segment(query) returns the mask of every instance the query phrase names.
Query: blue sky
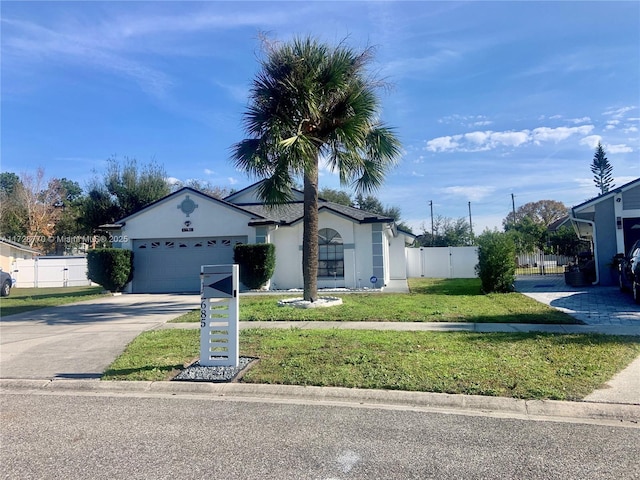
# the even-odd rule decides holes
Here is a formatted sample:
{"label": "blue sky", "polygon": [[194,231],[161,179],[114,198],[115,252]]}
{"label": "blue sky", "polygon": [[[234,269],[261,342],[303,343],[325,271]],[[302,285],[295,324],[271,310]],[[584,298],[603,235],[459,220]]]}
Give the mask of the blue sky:
{"label": "blue sky", "polygon": [[[21,2],[1,1],[1,171],[32,172],[43,166],[47,177],[66,177],[86,186],[94,171],[103,172],[106,160],[113,155],[162,164],[169,176],[180,180],[199,179],[218,186],[239,189],[253,182],[228,159],[231,145],[243,138],[242,117],[251,80],[257,71],[260,31],[285,41],[297,35],[311,35],[332,43],[343,41],[356,48],[376,46],[375,73],[393,86],[382,92],[382,120],[394,127],[403,144],[403,156],[377,195],[384,205],[401,207],[403,219],[419,233],[422,225],[430,225],[429,201],[433,202],[434,214],[452,218],[467,217],[470,201],[475,232],[498,226],[511,209],[512,192],[517,205],[548,198],[573,206],[597,195],[589,167],[599,139],[605,147],[618,186],[640,176],[640,2],[272,2]],[[322,169],[320,187],[340,188],[336,174]]]}

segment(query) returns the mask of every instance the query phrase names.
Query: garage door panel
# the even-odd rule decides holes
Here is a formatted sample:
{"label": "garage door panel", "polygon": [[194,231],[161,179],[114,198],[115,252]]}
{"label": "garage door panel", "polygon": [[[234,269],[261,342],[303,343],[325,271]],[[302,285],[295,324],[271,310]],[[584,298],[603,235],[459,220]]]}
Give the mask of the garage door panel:
{"label": "garage door panel", "polygon": [[134,261],[133,292],[138,293],[175,293],[182,292],[189,293],[200,292],[200,266],[210,264],[233,264],[233,246],[239,243],[247,243],[247,237],[235,237],[218,237],[187,239],[162,239],[134,240]]}

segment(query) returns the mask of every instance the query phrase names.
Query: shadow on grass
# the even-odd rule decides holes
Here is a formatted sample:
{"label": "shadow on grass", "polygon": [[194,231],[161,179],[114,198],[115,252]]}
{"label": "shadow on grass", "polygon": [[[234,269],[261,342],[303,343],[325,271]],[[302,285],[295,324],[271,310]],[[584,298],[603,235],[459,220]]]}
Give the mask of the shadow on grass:
{"label": "shadow on grass", "polygon": [[[537,338],[542,338],[557,345],[576,345],[588,347],[600,345],[618,345],[623,344],[640,346],[640,336],[612,335],[593,333],[583,333],[575,334],[565,333],[561,334],[550,332],[489,332],[485,333],[479,332],[464,332],[468,335],[466,342],[473,345],[479,344],[475,348],[482,348],[481,344],[513,343],[525,340],[529,340]],[[450,333],[461,333],[459,332],[445,332],[445,334]]]}
{"label": "shadow on grass", "polygon": [[162,374],[165,379],[171,372],[184,369],[184,365],[181,363],[179,364],[158,366],[156,365],[148,365],[137,367],[117,369],[107,369],[104,373],[102,377],[103,380],[117,380],[121,377],[125,377],[139,373],[144,372],[156,371]]}
{"label": "shadow on grass", "polygon": [[451,296],[477,296],[482,295],[480,279],[413,279],[409,282],[410,292],[412,294],[444,295]]}
{"label": "shadow on grass", "polygon": [[103,291],[103,287],[94,287],[86,290],[79,291],[71,290],[73,291],[65,290],[62,288],[58,289],[54,292],[45,292],[49,289],[26,289],[14,288],[11,292],[11,296],[7,299],[24,300],[32,299],[33,300],[55,298],[63,298],[71,296],[80,297],[99,294]]}

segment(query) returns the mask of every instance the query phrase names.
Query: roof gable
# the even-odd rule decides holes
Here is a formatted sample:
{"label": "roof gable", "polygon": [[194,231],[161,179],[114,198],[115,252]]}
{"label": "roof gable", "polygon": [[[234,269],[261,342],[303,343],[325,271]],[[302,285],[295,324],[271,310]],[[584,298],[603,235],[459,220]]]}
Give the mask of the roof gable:
{"label": "roof gable", "polygon": [[38,255],[41,255],[41,252],[33,248],[11,240],[7,239],[3,237],[0,237],[0,243],[4,244],[16,249],[30,253]]}
{"label": "roof gable", "polygon": [[573,212],[579,212],[587,209],[594,206],[596,204],[606,200],[615,196],[615,195],[640,185],[640,177],[630,182],[619,187],[617,187],[606,193],[593,198],[571,208]]}
{"label": "roof gable", "polygon": [[[263,202],[259,195],[258,190],[261,185],[265,180],[262,180],[247,187],[224,198],[225,201],[238,205],[255,205],[262,204]],[[292,189],[293,198],[292,201],[302,201],[304,196],[303,192],[296,189]]]}
{"label": "roof gable", "polygon": [[119,224],[123,224],[131,220],[136,217],[145,213],[159,205],[169,202],[181,196],[185,193],[189,193],[206,201],[218,204],[222,206],[233,210],[250,218],[256,218],[257,214],[234,204],[199,191],[189,187],[184,187],[172,193],[147,205],[141,209],[122,219],[117,222]]}
{"label": "roof gable", "polygon": [[[262,218],[251,222],[252,225],[266,224],[270,223],[284,225],[292,225],[303,220],[303,202],[292,202],[272,207],[263,204],[245,205],[244,207]],[[327,201],[319,200],[318,205],[319,212],[326,211],[358,223],[391,223],[395,221],[392,218],[383,216],[356,208]]]}

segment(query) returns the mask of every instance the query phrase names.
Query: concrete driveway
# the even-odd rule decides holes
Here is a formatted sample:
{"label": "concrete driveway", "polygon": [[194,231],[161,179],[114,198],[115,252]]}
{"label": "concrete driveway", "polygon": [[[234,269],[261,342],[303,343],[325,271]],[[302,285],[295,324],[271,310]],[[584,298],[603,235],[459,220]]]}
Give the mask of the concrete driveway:
{"label": "concrete driveway", "polygon": [[553,275],[545,276],[519,276],[516,281],[515,287],[517,291],[538,301],[547,304],[576,318],[588,325],[601,326],[628,326],[638,329],[636,334],[640,334],[640,306],[635,304],[631,294],[623,293],[615,286],[598,286],[574,287],[566,285],[563,276]]}
{"label": "concrete driveway", "polygon": [[200,295],[183,295],[161,294],[153,295],[125,294],[74,304],[42,309],[4,317],[0,320],[0,378],[50,379],[99,378],[108,365],[123,351],[124,347],[143,331],[156,329],[168,321],[200,306]]}

